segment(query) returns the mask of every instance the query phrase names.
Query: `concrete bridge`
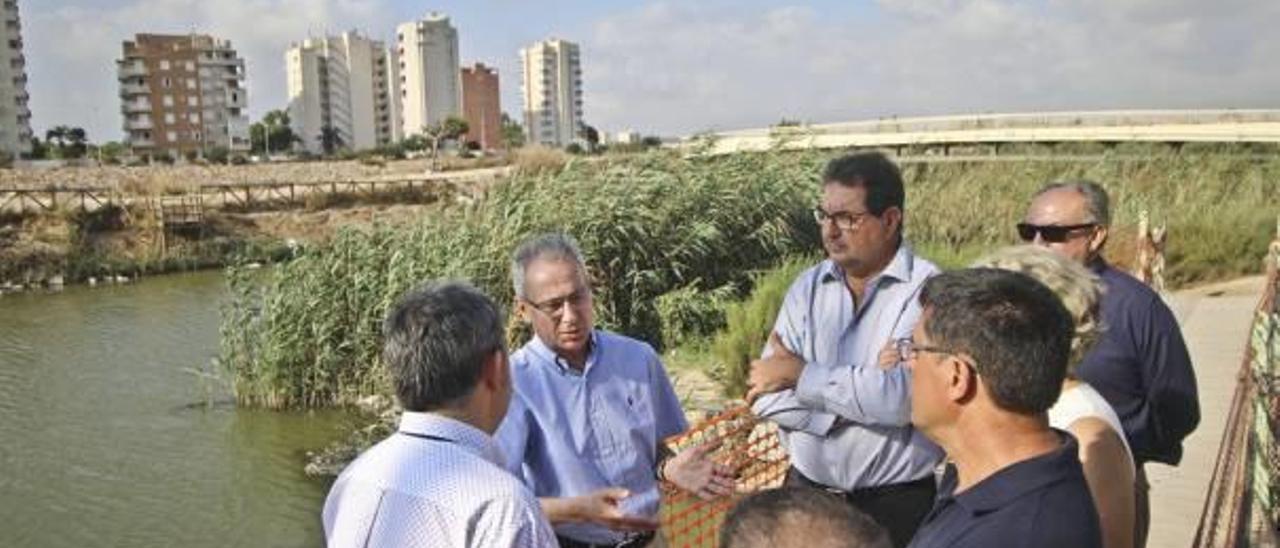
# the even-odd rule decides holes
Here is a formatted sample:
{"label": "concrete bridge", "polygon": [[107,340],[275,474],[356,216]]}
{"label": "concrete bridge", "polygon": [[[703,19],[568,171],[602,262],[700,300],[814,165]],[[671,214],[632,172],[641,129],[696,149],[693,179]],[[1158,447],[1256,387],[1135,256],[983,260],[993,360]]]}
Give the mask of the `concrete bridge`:
{"label": "concrete bridge", "polygon": [[707,133],[687,138],[682,142],[687,147],[708,146],[711,154],[765,150],[776,147],[793,149],[808,148],[882,148],[933,147],[945,150],[951,146],[992,145],[996,153],[999,145],[1021,143],[1050,144],[1073,142],[1121,143],[1126,142],[1162,143],[1175,146],[1187,143],[1280,143],[1280,110],[1151,110],[1068,112],[1014,114],[986,114],[907,118],[893,118],[841,123],[787,126]]}

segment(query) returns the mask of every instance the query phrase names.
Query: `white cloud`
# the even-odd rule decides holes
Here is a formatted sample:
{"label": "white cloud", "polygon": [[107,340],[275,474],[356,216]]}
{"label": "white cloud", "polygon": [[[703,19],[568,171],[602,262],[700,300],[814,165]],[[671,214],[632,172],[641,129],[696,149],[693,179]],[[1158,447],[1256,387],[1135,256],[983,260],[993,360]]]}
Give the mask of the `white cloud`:
{"label": "white cloud", "polygon": [[1041,4],[1006,0],[879,0],[875,18],[821,13],[809,7],[778,8],[762,13],[664,3],[621,13],[599,21],[584,48],[587,119],[607,128],[630,126],[666,133],[692,132],[707,128],[760,127],[786,117],[820,122],[893,115],[995,111],[1136,108],[1273,107],[1280,80],[1273,61],[1280,52],[1280,39],[1270,26],[1280,19],[1280,4],[1270,0],[1228,0],[1230,7],[1193,0],[1052,0]]}
{"label": "white cloud", "polygon": [[[819,122],[896,115],[999,111],[1116,108],[1274,107],[1280,81],[1274,60],[1280,57],[1280,35],[1271,28],[1280,20],[1280,2],[1271,0],[1054,0],[878,0],[872,4],[834,11],[803,5],[747,9],[741,2],[661,2],[618,10],[586,24],[589,31],[574,37],[583,47],[586,118],[606,131],[629,128],[666,135],[712,128],[761,127],[785,117]],[[49,7],[43,12],[23,4],[34,120],[40,130],[60,123],[86,126],[94,139],[118,139],[121,133],[114,65],[122,41],[137,32],[204,32],[232,40],[249,64],[251,113],[284,106],[283,52],[289,43],[304,37],[356,28],[379,39],[392,36],[399,0],[124,0],[121,9]],[[492,37],[528,29],[517,27],[463,28],[465,58],[478,37],[503,74],[504,100],[508,110],[518,115],[519,72],[513,48]],[[495,20],[504,12],[522,7],[493,6]]]}

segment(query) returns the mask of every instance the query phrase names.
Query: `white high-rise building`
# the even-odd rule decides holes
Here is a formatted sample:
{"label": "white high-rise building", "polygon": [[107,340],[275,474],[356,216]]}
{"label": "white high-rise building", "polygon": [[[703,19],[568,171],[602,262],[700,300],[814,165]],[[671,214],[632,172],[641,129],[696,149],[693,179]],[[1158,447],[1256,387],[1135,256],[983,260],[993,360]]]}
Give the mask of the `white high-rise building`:
{"label": "white high-rise building", "polygon": [[397,137],[395,111],[392,99],[394,93],[389,65],[393,61],[382,42],[371,40],[353,31],[336,36],[305,40],[292,46],[286,53],[288,108],[291,129],[306,150],[316,154],[325,152],[324,134],[331,131],[333,149],[343,148],[355,150],[372,148],[389,143]]}
{"label": "white high-rise building", "polygon": [[16,0],[4,0],[1,12],[5,22],[0,28],[0,149],[14,157],[31,151],[32,130],[30,124],[31,113],[28,106],[27,79],[18,5]]}
{"label": "white high-rise building", "polygon": [[523,70],[524,122],[528,142],[557,147],[565,146],[580,139],[580,133],[584,125],[583,116],[582,86],[579,48],[577,44],[559,39],[551,39],[536,43],[521,50]]}
{"label": "white high-rise building", "polygon": [[442,122],[450,116],[461,117],[461,94],[458,32],[451,24],[448,16],[433,12],[422,20],[404,23],[397,27],[396,70],[398,74],[400,125],[404,137],[422,133],[422,128]]}

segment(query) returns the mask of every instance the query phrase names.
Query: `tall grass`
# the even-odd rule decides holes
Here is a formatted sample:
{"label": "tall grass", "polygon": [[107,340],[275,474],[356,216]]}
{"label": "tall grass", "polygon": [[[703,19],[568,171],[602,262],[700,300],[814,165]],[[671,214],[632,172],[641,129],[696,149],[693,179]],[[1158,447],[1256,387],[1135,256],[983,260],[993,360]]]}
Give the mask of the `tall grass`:
{"label": "tall grass", "polygon": [[688,302],[705,291],[722,299],[745,290],[750,272],[769,267],[777,258],[803,248],[816,230],[806,211],[816,195],[812,157],[805,156],[684,159],[669,153],[654,153],[616,162],[573,163],[555,175],[517,176],[472,205],[452,207],[409,228],[344,231],[326,246],[306,250],[299,258],[266,274],[263,280],[234,269],[229,278],[233,296],[224,313],[221,360],[233,375],[237,397],[244,404],[278,407],[344,404],[359,396],[385,390],[385,380],[377,364],[380,319],[393,300],[408,288],[432,278],[467,278],[504,304],[512,301],[507,259],[516,245],[531,234],[562,229],[576,236],[584,248],[596,295],[598,323],[663,346],[662,308],[685,329],[696,328],[710,334],[719,324],[705,317],[707,306]]}
{"label": "tall grass", "polygon": [[[388,305],[403,291],[430,278],[467,278],[503,303],[511,302],[507,257],[519,241],[532,234],[556,228],[576,235],[588,256],[600,324],[663,346],[683,343],[734,323],[728,303],[744,297],[754,285],[751,274],[779,264],[785,257],[817,251],[816,230],[808,212],[818,196],[818,173],[834,152],[778,152],[684,159],[666,151],[590,162],[570,162],[561,169],[530,170],[492,188],[489,195],[469,205],[451,206],[411,227],[350,231],[259,278],[235,270],[230,277],[233,297],[224,314],[222,361],[230,371],[241,403],[274,407],[335,405],[387,389],[377,361],[380,321]],[[907,234],[921,252],[945,267],[962,265],[983,251],[1012,242],[1028,196],[1045,181],[1083,176],[1101,181],[1112,193],[1116,238],[1112,256],[1121,260],[1132,255],[1124,244],[1142,209],[1169,226],[1167,280],[1180,284],[1258,271],[1280,204],[1280,159],[1240,155],[1154,154],[1146,159],[1104,157],[1088,163],[1030,162],[909,164],[903,169],[907,184]],[[763,341],[734,343],[755,355]],[[728,367],[721,376],[734,387],[741,382]],[[751,313],[759,321],[766,313],[763,307]]]}

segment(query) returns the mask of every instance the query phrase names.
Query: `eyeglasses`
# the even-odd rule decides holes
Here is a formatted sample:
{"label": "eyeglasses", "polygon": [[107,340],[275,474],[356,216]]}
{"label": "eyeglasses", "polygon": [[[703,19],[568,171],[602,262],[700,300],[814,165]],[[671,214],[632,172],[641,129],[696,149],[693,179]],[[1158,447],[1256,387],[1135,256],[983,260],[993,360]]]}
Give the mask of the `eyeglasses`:
{"label": "eyeglasses", "polygon": [[540,303],[536,303],[526,299],[525,302],[531,307],[547,316],[553,321],[558,323],[564,315],[564,310],[566,304],[574,308],[578,308],[589,300],[590,296],[589,292],[585,290],[579,290],[567,296],[548,300]]}
{"label": "eyeglasses", "polygon": [[913,359],[918,352],[926,352],[942,354],[947,354],[953,356],[973,369],[975,373],[978,371],[975,363],[958,355],[953,351],[941,347],[925,345],[919,345],[909,338],[901,338],[894,341],[895,348],[898,355],[899,361],[904,363]]}
{"label": "eyeglasses", "polygon": [[837,228],[843,231],[851,232],[856,230],[867,216],[871,215],[870,212],[851,213],[847,212],[842,212],[828,213],[820,207],[815,207],[812,212],[815,221],[820,225],[828,221],[833,222]]}
{"label": "eyeglasses", "polygon": [[1037,225],[1026,223],[1018,223],[1016,227],[1020,238],[1026,242],[1034,242],[1038,233],[1042,241],[1050,243],[1062,243],[1071,238],[1073,234],[1084,229],[1089,229],[1097,226],[1097,223],[1088,223],[1072,225]]}

